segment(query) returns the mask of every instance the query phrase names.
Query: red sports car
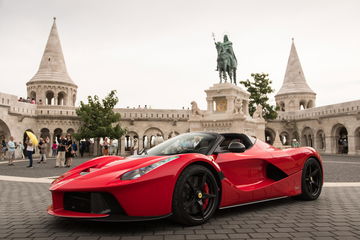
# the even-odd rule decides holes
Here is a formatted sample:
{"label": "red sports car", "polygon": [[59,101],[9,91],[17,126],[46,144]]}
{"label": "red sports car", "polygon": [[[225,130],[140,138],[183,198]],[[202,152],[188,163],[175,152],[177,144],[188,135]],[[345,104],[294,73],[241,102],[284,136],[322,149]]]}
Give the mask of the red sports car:
{"label": "red sports car", "polygon": [[321,192],[323,181],[323,171],[321,159],[318,153],[310,147],[294,148],[282,150],[273,147],[259,140],[244,134],[228,133],[224,134],[196,132],[179,135],[170,139],[148,150],[144,150],[141,155],[128,157],[110,156],[99,157],[88,161],[67,172],[54,181],[50,187],[53,203],[48,209],[48,213],[56,216],[72,218],[79,218],[106,221],[130,221],[156,219],[170,216],[181,224],[194,225],[203,223],[209,219],[217,209],[227,208],[261,201],[293,196],[306,200],[314,200],[318,198]]}

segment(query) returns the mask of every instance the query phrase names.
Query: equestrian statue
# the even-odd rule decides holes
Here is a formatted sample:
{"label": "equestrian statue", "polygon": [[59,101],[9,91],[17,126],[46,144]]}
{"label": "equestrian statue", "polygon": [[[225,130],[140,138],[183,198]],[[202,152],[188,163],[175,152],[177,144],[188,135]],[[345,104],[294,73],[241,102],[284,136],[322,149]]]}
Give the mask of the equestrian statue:
{"label": "equestrian statue", "polygon": [[236,86],[236,76],[237,60],[233,50],[232,43],[229,39],[227,35],[224,35],[223,42],[217,42],[216,43],[214,34],[213,33],[213,37],[217,51],[218,56],[217,57],[217,67],[216,71],[220,72],[219,73],[220,82],[221,84],[223,79],[225,83],[226,81],[227,83],[227,77],[229,77],[231,83],[233,82]]}

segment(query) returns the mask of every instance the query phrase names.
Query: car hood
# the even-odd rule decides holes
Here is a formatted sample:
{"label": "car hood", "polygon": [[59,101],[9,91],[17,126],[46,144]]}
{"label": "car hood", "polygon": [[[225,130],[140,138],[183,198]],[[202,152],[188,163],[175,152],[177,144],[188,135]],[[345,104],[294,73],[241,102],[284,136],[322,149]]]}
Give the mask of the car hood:
{"label": "car hood", "polygon": [[88,161],[65,173],[55,180],[52,184],[50,190],[54,190],[60,188],[60,187],[65,190],[69,190],[73,188],[74,181],[76,181],[76,186],[81,187],[82,185],[87,186],[92,186],[92,188],[109,186],[113,183],[119,184],[121,182],[125,182],[120,180],[120,176],[126,172],[130,171],[150,165],[154,163],[178,155],[164,156],[144,156],[131,156],[126,158],[113,156],[103,157],[96,158]]}

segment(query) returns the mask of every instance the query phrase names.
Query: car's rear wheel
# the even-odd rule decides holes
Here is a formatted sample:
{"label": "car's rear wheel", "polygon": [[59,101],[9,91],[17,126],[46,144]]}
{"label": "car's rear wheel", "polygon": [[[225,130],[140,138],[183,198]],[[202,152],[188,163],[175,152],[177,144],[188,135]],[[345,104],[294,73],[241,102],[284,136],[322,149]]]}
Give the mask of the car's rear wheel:
{"label": "car's rear wheel", "polygon": [[182,172],[176,184],[173,196],[173,219],[181,224],[190,225],[197,225],[206,222],[214,213],[218,207],[219,199],[219,190],[217,182],[212,172],[204,166],[198,165],[191,165]]}
{"label": "car's rear wheel", "polygon": [[318,198],[320,194],[322,189],[323,179],[323,174],[322,169],[320,164],[317,160],[313,158],[309,158],[306,162],[303,169],[302,176],[302,194],[298,196],[304,200],[314,200]]}

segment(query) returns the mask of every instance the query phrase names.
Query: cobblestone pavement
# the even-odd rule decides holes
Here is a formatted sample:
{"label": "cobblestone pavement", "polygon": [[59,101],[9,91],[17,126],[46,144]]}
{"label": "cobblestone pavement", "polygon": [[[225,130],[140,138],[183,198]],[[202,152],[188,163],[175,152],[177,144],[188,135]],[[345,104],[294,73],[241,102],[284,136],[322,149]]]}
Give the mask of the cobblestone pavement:
{"label": "cobblestone pavement", "polygon": [[[96,239],[100,240],[113,239],[141,240],[160,239],[182,239],[186,240],[193,239],[336,239],[360,239],[360,187],[325,187],[319,199],[315,201],[300,201],[290,198],[218,211],[212,219],[204,225],[192,227],[184,227],[172,222],[168,219],[147,222],[125,223],[109,223],[76,221],[58,218],[48,215],[45,210],[52,200],[48,189],[49,185],[44,183],[32,183],[0,181],[0,239],[66,239],[87,240]],[[353,168],[359,162],[358,158],[350,159],[331,156],[325,156],[326,173],[334,173],[350,164],[341,161],[353,162]],[[24,165],[21,169],[39,171],[44,171],[39,168],[25,169]],[[0,164],[0,169],[8,167]],[[11,170],[20,174],[20,170]],[[329,161],[335,162],[326,164]],[[350,177],[355,180],[355,176]]]}

